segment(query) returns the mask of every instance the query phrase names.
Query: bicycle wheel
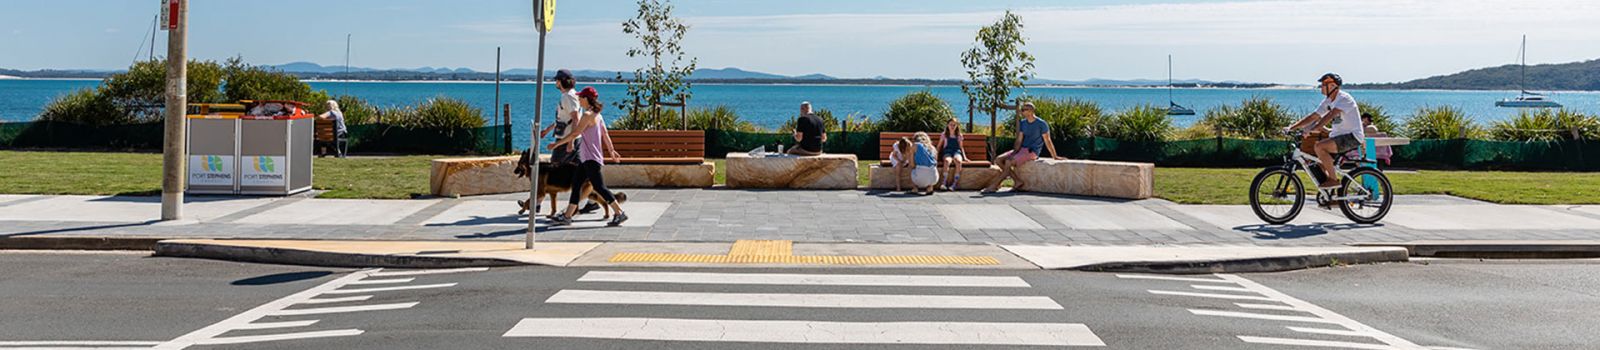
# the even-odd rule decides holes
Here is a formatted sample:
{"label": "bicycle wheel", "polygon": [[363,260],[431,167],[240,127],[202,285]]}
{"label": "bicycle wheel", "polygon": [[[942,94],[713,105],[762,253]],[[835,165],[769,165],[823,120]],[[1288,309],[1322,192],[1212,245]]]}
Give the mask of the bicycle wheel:
{"label": "bicycle wheel", "polygon": [[1280,225],[1292,221],[1302,209],[1305,201],[1305,192],[1300,177],[1287,167],[1272,167],[1264,170],[1256,176],[1252,182],[1249,198],[1252,209],[1259,218],[1271,224]]}
{"label": "bicycle wheel", "polygon": [[1362,224],[1374,224],[1386,216],[1392,206],[1393,194],[1390,181],[1381,171],[1369,168],[1361,168],[1350,173],[1350,178],[1343,184],[1338,193],[1338,197],[1349,197],[1358,196],[1362,198],[1342,201],[1339,206],[1344,215],[1352,221]]}

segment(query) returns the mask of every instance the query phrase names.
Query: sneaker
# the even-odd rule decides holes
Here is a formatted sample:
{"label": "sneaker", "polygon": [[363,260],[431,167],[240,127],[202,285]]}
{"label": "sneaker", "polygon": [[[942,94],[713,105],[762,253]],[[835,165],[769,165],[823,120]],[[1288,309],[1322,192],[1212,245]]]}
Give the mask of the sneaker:
{"label": "sneaker", "polygon": [[572,224],[572,219],[564,214],[563,212],[562,214],[558,214],[554,217],[550,219],[550,226],[567,226]]}
{"label": "sneaker", "polygon": [[615,215],[611,221],[607,223],[607,226],[614,227],[619,226],[629,219],[627,215],[619,212]]}
{"label": "sneaker", "polygon": [[577,212],[580,214],[590,214],[602,209],[600,205],[594,202],[590,202]]}

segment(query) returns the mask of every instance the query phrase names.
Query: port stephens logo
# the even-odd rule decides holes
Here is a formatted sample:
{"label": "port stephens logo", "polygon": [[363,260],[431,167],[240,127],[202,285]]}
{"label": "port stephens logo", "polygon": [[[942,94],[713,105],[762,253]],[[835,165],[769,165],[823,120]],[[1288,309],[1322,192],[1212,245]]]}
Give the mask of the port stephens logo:
{"label": "port stephens logo", "polygon": [[221,157],[213,155],[205,157],[205,170],[212,172],[223,172],[223,165]]}
{"label": "port stephens logo", "polygon": [[255,166],[257,171],[264,173],[275,173],[275,165],[273,159],[269,157],[265,156],[260,156],[256,158]]}

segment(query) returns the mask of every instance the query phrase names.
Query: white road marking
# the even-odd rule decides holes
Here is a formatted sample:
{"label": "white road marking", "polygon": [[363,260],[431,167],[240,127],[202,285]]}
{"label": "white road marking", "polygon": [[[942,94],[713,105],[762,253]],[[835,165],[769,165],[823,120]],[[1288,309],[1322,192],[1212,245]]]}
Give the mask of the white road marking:
{"label": "white road marking", "polygon": [[360,295],[362,296],[357,296],[333,298],[324,298],[310,299],[297,303],[304,305],[315,304],[338,303],[343,302],[364,301],[374,297],[371,295]]}
{"label": "white road marking", "polygon": [[364,280],[351,282],[349,285],[366,285],[389,284],[408,283],[414,281],[415,278],[396,278],[394,279]]}
{"label": "white road marking", "polygon": [[1191,285],[1191,288],[1202,290],[1220,291],[1241,292],[1252,292],[1249,289],[1240,287],[1221,286],[1207,285]]}
{"label": "white road marking", "polygon": [[1318,317],[1264,314],[1241,312],[1212,310],[1194,309],[1189,309],[1190,312],[1196,315],[1215,316],[1271,320],[1337,324],[1337,322]]}
{"label": "white road marking", "polygon": [[1141,275],[1117,274],[1116,277],[1124,279],[1164,280],[1169,281],[1196,282],[1219,283],[1227,283],[1232,284],[1232,282],[1226,280],[1207,278],[1185,277],[1164,276],[1150,275]]}
{"label": "white road marking", "polygon": [[345,329],[343,330],[317,331],[253,336],[223,337],[216,337],[202,340],[195,344],[199,345],[239,344],[283,340],[303,339],[359,335],[363,333],[363,330],[351,329]]}
{"label": "white road marking", "polygon": [[1332,347],[1356,349],[1390,350],[1396,348],[1389,345],[1381,344],[1361,343],[1337,341],[1317,340],[1297,339],[1266,337],[1244,336],[1237,336],[1243,341],[1250,343],[1264,344],[1306,346],[1317,347]]}
{"label": "white road marking", "polygon": [[1286,328],[1297,332],[1317,334],[1337,335],[1346,336],[1370,336],[1370,334],[1357,331],[1338,329],[1311,328],[1307,327],[1303,327],[1287,326]]}
{"label": "white road marking", "polygon": [[351,306],[330,307],[303,309],[298,309],[280,310],[269,315],[278,316],[307,315],[335,313],[340,313],[366,311],[391,310],[411,308],[419,304],[418,302],[411,302],[407,303],[399,303]]}
{"label": "white road marking", "polygon": [[906,286],[929,287],[1005,287],[1026,288],[1031,287],[1026,281],[1014,276],[945,276],[923,275],[859,275],[716,273],[661,272],[595,271],[590,271],[580,278],[579,282],[673,283],[688,284],[806,285],[859,286]]}
{"label": "white road marking", "polygon": [[334,290],[350,282],[359,280],[367,276],[371,271],[364,271],[355,272],[309,289],[272,301],[219,322],[184,335],[156,346],[155,349],[182,349],[211,340],[224,333],[250,323],[267,315],[312,298],[323,293]]}
{"label": "white road marking", "polygon": [[1105,346],[1104,342],[1083,324],[920,322],[850,322],[715,320],[642,318],[526,318],[505,333],[503,337],[537,337],[693,341],[833,344],[948,344],[1060,346]]}
{"label": "white road marking", "polygon": [[1238,307],[1248,309],[1276,310],[1285,311],[1302,311],[1290,306],[1279,305],[1263,304],[1241,303],[1235,303]]}
{"label": "white road marking", "polygon": [[1262,296],[1224,294],[1202,293],[1174,291],[1154,290],[1148,290],[1151,294],[1197,297],[1222,299],[1247,300],[1276,301],[1271,298]]}
{"label": "white road marking", "polygon": [[833,294],[723,293],[604,291],[578,290],[561,290],[545,301],[549,303],[592,304],[686,305],[691,306],[749,306],[772,307],[847,308],[903,308],[926,309],[1013,309],[1060,310],[1064,308],[1048,297],[915,295]]}
{"label": "white road marking", "polygon": [[9,350],[150,350],[150,347],[104,347],[100,346],[86,347],[58,346],[46,346],[38,347],[27,346],[23,347],[0,347],[0,349]]}
{"label": "white road marking", "polygon": [[268,322],[258,322],[242,325],[234,329],[244,330],[247,329],[263,329],[286,328],[310,326],[320,321],[318,320],[305,320],[301,321]]}
{"label": "white road marking", "polygon": [[439,288],[451,287],[457,285],[457,283],[445,283],[441,284],[419,285],[407,286],[385,287],[360,289],[338,290],[333,290],[327,291],[321,294],[360,294],[376,292],[422,289]]}
{"label": "white road marking", "polygon": [[0,347],[39,346],[154,346],[163,343],[159,341],[0,341]]}
{"label": "white road marking", "polygon": [[413,276],[420,275],[445,274],[453,273],[478,272],[488,271],[488,268],[458,268],[456,269],[442,269],[420,270],[396,271],[373,272],[370,276],[377,277]]}
{"label": "white road marking", "polygon": [[1218,275],[1218,277],[1232,281],[1244,287],[1252,289],[1257,293],[1271,298],[1277,301],[1328,320],[1354,331],[1363,333],[1386,344],[1395,349],[1414,350],[1425,350],[1425,348],[1401,338],[1366,325],[1334,312],[1296,298],[1241,277],[1232,275]]}

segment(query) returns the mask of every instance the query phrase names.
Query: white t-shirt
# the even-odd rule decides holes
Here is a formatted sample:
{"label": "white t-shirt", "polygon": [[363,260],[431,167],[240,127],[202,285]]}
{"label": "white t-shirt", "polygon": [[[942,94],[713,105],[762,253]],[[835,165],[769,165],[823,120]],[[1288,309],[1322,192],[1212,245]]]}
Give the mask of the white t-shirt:
{"label": "white t-shirt", "polygon": [[1334,137],[1353,134],[1359,140],[1365,140],[1364,128],[1361,122],[1359,107],[1351,95],[1341,90],[1331,99],[1324,99],[1317,111],[1317,115],[1324,116],[1338,108],[1342,113],[1337,115],[1329,137]]}
{"label": "white t-shirt", "polygon": [[[556,117],[556,121],[568,124],[568,129],[572,129],[572,125],[575,121],[571,116],[576,112],[581,113],[579,105],[579,98],[574,90],[570,90],[563,94],[560,100]],[[558,139],[564,137],[567,130],[557,130],[553,137]]]}

